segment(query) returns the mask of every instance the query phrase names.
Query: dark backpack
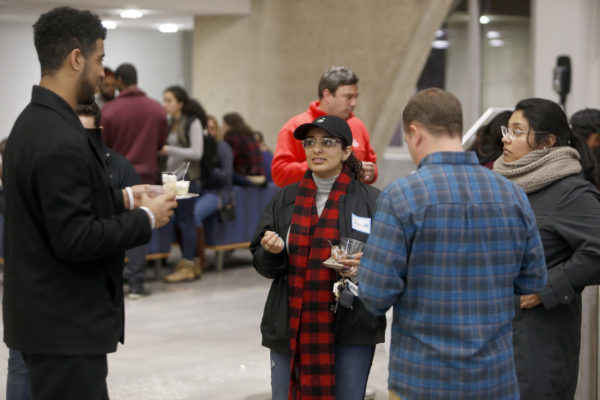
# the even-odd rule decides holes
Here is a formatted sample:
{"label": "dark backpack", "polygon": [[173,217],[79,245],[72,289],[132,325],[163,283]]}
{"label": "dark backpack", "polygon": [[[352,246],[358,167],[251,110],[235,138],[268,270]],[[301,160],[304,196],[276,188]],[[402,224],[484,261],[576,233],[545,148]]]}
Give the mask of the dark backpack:
{"label": "dark backpack", "polygon": [[209,134],[203,134],[203,154],[200,165],[201,165],[201,181],[207,183],[211,181],[214,169],[219,166],[218,148],[216,139]]}

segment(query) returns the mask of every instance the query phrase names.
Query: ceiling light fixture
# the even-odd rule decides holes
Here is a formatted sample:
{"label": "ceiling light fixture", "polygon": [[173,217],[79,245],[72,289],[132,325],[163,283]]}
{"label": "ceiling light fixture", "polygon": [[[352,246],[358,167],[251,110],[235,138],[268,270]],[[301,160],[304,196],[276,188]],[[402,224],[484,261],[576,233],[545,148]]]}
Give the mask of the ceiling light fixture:
{"label": "ceiling light fixture", "polygon": [[489,40],[489,45],[492,47],[501,47],[504,45],[504,41],[500,39],[491,39],[493,40]]}
{"label": "ceiling light fixture", "polygon": [[497,31],[489,31],[486,33],[486,37],[489,39],[498,39],[501,37],[501,33]]}
{"label": "ceiling light fixture", "polygon": [[136,9],[126,9],[128,10],[123,10],[120,14],[121,18],[134,19],[140,18],[144,15],[143,11]]}
{"label": "ceiling light fixture", "polygon": [[178,31],[178,26],[174,24],[166,23],[167,24],[163,24],[159,25],[158,30],[163,33],[174,33]]}
{"label": "ceiling light fixture", "polygon": [[480,24],[488,24],[490,22],[490,18],[488,16],[484,15],[482,15],[479,20]]}
{"label": "ceiling light fixture", "polygon": [[102,24],[106,29],[116,29],[117,25],[118,24],[114,21],[110,20],[104,20],[103,19]]}

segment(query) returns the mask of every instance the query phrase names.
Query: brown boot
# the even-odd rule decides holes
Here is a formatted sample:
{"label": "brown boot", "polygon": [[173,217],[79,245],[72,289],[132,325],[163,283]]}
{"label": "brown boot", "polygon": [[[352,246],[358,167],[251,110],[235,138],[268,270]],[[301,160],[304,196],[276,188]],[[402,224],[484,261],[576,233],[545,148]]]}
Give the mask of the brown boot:
{"label": "brown boot", "polygon": [[194,280],[196,276],[195,271],[195,263],[192,261],[184,259],[180,259],[177,264],[174,272],[168,275],[164,278],[166,282],[171,283],[181,282]]}
{"label": "brown boot", "polygon": [[203,226],[196,227],[197,239],[197,246],[196,253],[199,260],[198,268],[200,272],[198,273],[201,274],[207,267],[206,263],[205,250],[206,245],[205,238],[205,230]]}

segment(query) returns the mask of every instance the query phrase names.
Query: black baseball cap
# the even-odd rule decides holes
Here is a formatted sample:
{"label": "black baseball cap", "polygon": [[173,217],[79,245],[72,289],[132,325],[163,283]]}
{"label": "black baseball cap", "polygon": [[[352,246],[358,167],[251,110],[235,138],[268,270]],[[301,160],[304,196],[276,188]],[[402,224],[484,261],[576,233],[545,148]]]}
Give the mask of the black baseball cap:
{"label": "black baseball cap", "polygon": [[352,133],[348,124],[344,119],[331,115],[327,115],[316,118],[313,122],[303,124],[297,127],[294,133],[294,137],[299,140],[304,140],[311,129],[318,128],[323,130],[332,137],[343,139],[348,147],[353,143]]}

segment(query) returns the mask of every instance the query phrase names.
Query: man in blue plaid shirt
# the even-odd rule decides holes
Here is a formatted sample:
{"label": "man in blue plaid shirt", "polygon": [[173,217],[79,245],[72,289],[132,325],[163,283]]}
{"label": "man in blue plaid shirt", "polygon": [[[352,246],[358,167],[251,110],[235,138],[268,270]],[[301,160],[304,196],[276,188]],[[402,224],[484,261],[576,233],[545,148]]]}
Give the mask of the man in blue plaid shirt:
{"label": "man in blue plaid shirt", "polygon": [[381,314],[394,305],[389,371],[390,398],[403,400],[430,399],[519,399],[519,394],[513,358],[511,321],[515,313],[514,296],[541,292],[546,280],[546,270],[542,245],[533,214],[524,191],[502,177],[479,165],[475,153],[463,151],[461,143],[462,129],[462,112],[460,103],[455,96],[439,89],[428,89],[413,95],[403,113],[403,122],[408,150],[418,168],[416,172],[389,185],[379,197],[371,231],[359,271],[360,298],[372,313]]}

